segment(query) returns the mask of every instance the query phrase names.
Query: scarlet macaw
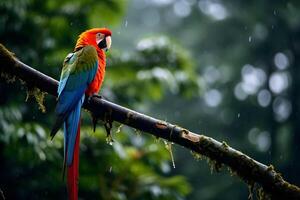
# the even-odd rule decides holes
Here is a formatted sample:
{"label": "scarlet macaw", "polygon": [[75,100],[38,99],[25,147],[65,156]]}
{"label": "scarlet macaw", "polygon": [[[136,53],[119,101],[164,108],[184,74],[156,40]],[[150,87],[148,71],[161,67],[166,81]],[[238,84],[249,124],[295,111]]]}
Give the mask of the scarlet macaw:
{"label": "scarlet macaw", "polygon": [[67,177],[68,195],[70,200],[78,200],[78,177],[79,155],[80,125],[80,114],[82,105],[86,95],[90,97],[97,94],[99,91],[103,81],[105,73],[106,61],[105,51],[109,49],[111,45],[111,31],[106,28],[93,28],[80,34],[73,53],[68,54],[64,61],[58,88],[58,102],[56,108],[56,113],[57,117],[56,122],[50,134],[53,140],[53,138],[63,123],[64,125],[64,167],[63,172],[67,166]]}

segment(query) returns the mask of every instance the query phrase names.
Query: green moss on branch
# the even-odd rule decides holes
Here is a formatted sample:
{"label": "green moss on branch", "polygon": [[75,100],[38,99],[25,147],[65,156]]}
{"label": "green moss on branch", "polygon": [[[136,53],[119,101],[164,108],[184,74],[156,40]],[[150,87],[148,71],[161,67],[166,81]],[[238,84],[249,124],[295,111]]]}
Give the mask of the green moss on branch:
{"label": "green moss on branch", "polygon": [[[300,199],[300,188],[285,181],[280,174],[276,172],[272,166],[267,166],[254,160],[246,155],[232,148],[224,142],[222,143],[217,141],[212,138],[202,135],[196,134],[178,126],[170,124],[134,111],[105,100],[97,98],[93,98],[89,101],[85,101],[84,107],[92,112],[96,118],[106,121],[107,117],[104,113],[109,113],[109,118],[113,121],[125,124],[141,131],[149,133],[158,138],[163,138],[195,152],[207,158],[210,162],[212,166],[216,171],[220,170],[222,166],[227,166],[233,174],[237,175],[251,187],[256,183],[259,187],[258,191],[260,198],[265,199],[269,197],[273,199]],[[33,95],[37,94],[38,103],[42,101],[44,95],[39,95],[41,91],[57,96],[57,92],[58,82],[50,77],[38,71],[15,59],[9,51],[3,50],[3,45],[0,45],[0,73],[6,73],[16,77],[25,81],[27,85],[39,88],[39,92],[33,92]]]}
{"label": "green moss on branch", "polygon": [[28,88],[27,90],[27,94],[25,102],[26,100],[27,102],[30,97],[34,97],[37,103],[38,103],[39,109],[40,110],[42,110],[40,111],[44,113],[46,112],[46,108],[44,104],[45,94],[46,96],[47,92],[44,92],[39,89],[40,88],[34,87],[32,88]]}

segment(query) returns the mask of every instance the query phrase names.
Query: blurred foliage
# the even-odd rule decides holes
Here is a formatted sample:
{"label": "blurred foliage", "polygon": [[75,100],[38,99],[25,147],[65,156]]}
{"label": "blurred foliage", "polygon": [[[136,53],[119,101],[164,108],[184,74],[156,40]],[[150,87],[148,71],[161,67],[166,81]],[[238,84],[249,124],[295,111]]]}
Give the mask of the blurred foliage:
{"label": "blurred foliage", "polygon": [[[295,0],[258,0],[249,2],[216,0],[137,0],[124,1],[110,0],[99,1],[93,0],[62,1],[42,0],[0,0],[0,40],[24,62],[53,77],[58,79],[62,61],[68,52],[72,50],[78,34],[89,27],[104,26],[113,29],[113,47],[108,56],[107,75],[101,93],[105,98],[139,111],[188,128],[195,132],[211,136],[229,144],[266,164],[272,163],[290,183],[300,184],[300,163],[298,159],[300,135],[300,96],[299,92],[300,82],[300,3]],[[173,148],[176,166],[173,170],[170,157],[163,144],[150,137],[144,137],[127,127],[123,127],[120,133],[114,133],[115,143],[111,146],[106,144],[102,127],[93,135],[89,116],[83,111],[83,124],[81,150],[80,198],[121,199],[247,199],[248,188],[236,178],[230,178],[228,172],[210,174],[209,166],[203,161],[197,162],[181,148]],[[26,87],[22,85],[0,83],[0,187],[9,198],[51,199],[66,195],[65,187],[60,174],[62,159],[62,136],[51,143],[47,137],[54,118],[55,99],[47,95],[45,102],[47,113],[42,115],[33,99],[25,103]],[[185,178],[173,175],[182,174]],[[113,129],[117,132],[118,126]]]}
{"label": "blurred foliage", "polygon": [[[83,111],[83,122],[81,144],[79,194],[80,198],[91,199],[181,199],[191,191],[190,186],[183,176],[170,176],[171,166],[169,153],[165,148],[163,143],[150,137],[142,137],[126,126],[121,129],[115,127],[114,143],[110,146],[106,142],[105,133],[102,127],[92,134],[90,116]],[[66,192],[65,183],[61,179],[63,140],[61,133],[54,141],[49,141],[48,134],[54,120],[55,99],[47,95],[45,101],[46,113],[42,113],[32,97],[25,103],[27,89],[25,85],[19,84],[7,84],[4,80],[0,85],[1,100],[0,105],[0,187],[7,199],[43,199],[66,198]],[[58,2],[50,0],[43,1],[37,0],[0,1],[0,40],[24,62],[51,76],[58,78],[63,58],[72,50],[79,33],[90,27],[98,27],[105,26],[110,28],[117,25],[126,8],[127,2],[111,0],[103,1],[88,0],[72,1],[66,0]],[[197,87],[194,76],[190,68],[192,64],[187,53],[181,54],[178,49],[183,49],[172,42],[166,37],[156,37],[154,38],[141,40],[135,51],[130,55],[123,51],[113,50],[108,57],[107,77],[102,92],[105,97],[116,102],[135,108],[146,100],[151,101],[160,101],[167,92],[190,94],[188,84]],[[140,47],[141,43],[149,41],[153,45]]]}
{"label": "blurred foliage", "polygon": [[[293,0],[284,1],[280,0],[260,0],[248,2],[240,1],[210,0],[166,0],[162,1],[154,0],[133,0],[123,23],[128,26],[126,30],[123,26],[118,29],[125,40],[120,38],[120,46],[124,49],[131,47],[130,41],[138,41],[146,35],[153,35],[164,33],[173,38],[181,45],[190,50],[194,62],[195,78],[201,89],[201,93],[188,99],[176,94],[167,95],[162,101],[153,103],[148,109],[151,114],[171,122],[175,122],[196,132],[208,135],[225,142],[266,164],[272,163],[283,175],[288,181],[300,185],[299,172],[300,163],[298,159],[299,152],[300,130],[299,118],[300,108],[299,78],[300,68],[300,6],[299,1]],[[188,199],[218,199],[247,199],[248,193],[246,187],[234,178],[230,179],[227,172],[216,174],[208,175],[209,167],[201,161],[198,166],[193,159],[187,157],[180,148],[175,155],[177,167],[174,173],[182,173],[186,175],[194,187],[194,191],[189,195]]]}
{"label": "blurred foliage", "polygon": [[[169,155],[160,142],[156,142],[152,139],[147,139],[133,133],[128,138],[125,132],[133,132],[128,128],[123,132],[124,127],[115,134],[115,141],[111,146],[105,143],[105,133],[102,128],[92,134],[90,126],[82,129],[81,147],[80,184],[80,196],[87,199],[98,197],[103,199],[177,199],[187,194],[190,190],[189,186],[186,182],[183,177],[178,176],[168,177],[164,177],[163,174],[168,174],[170,170]],[[1,125],[1,130],[7,130],[1,135],[0,140],[3,146],[2,157],[5,159],[1,167],[4,171],[1,175],[2,189],[7,192],[7,198],[46,199],[57,198],[58,195],[65,196],[64,184],[60,176],[61,162],[63,158],[62,151],[62,133],[53,142],[48,139],[46,131],[47,129],[34,122],[23,123],[21,117],[21,113],[15,108],[6,108],[1,111],[1,116],[5,115]],[[116,127],[114,133],[120,128]],[[15,192],[8,193],[10,190]]]}
{"label": "blurred foliage", "polygon": [[142,104],[146,101],[160,101],[168,91],[176,95],[183,95],[187,97],[197,96],[199,94],[197,90],[200,86],[197,82],[195,74],[193,73],[192,60],[189,55],[188,52],[165,36],[158,36],[143,39],[138,42],[136,49],[132,54],[128,54],[116,53],[111,56],[109,61],[111,61],[109,68],[106,85],[111,89],[115,95],[115,101],[126,102],[128,105],[141,102]]}

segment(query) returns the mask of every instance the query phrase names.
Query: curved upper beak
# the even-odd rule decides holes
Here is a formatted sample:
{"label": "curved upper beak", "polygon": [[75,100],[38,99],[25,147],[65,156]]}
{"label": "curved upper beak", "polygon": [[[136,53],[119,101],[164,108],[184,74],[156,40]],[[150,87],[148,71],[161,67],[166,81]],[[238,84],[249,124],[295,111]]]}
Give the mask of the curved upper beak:
{"label": "curved upper beak", "polygon": [[106,50],[104,51],[108,51],[108,49],[110,49],[112,43],[111,36],[106,36],[103,34],[97,34],[96,36],[96,40],[97,46],[101,49]]}
{"label": "curved upper beak", "polygon": [[112,43],[111,36],[108,36],[104,39],[106,39],[106,44],[107,46],[105,50],[108,51],[110,48]]}

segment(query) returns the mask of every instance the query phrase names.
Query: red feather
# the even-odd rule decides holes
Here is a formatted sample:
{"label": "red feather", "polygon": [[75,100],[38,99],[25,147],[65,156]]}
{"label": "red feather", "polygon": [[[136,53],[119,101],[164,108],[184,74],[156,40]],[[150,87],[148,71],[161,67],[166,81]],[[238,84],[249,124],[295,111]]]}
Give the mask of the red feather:
{"label": "red feather", "polygon": [[103,82],[105,74],[106,58],[105,54],[103,50],[102,49],[99,53],[98,51],[98,68],[95,77],[88,87],[85,93],[89,96],[94,95],[92,94],[97,94],[99,91]]}
{"label": "red feather", "polygon": [[80,121],[79,123],[76,138],[74,150],[74,155],[72,165],[67,167],[67,183],[69,200],[77,200],[78,198],[78,186],[79,172],[78,167],[79,169],[79,150],[80,132]]}
{"label": "red feather", "polygon": [[96,33],[102,33],[106,35],[106,36],[110,36],[113,34],[112,33],[109,29],[105,28],[94,28],[86,31],[81,34],[80,35],[78,39],[76,44],[75,49],[76,50],[85,46],[90,45],[94,46],[96,48],[98,55],[98,69],[94,79],[90,85],[89,85],[87,91],[86,89],[86,94],[89,96],[93,95],[98,93],[101,87],[105,75],[106,59],[105,52],[101,49],[98,46],[96,42]]}
{"label": "red feather", "polygon": [[[98,55],[98,69],[95,77],[88,87],[85,93],[89,96],[99,92],[105,75],[106,59],[105,52],[101,49],[100,49],[96,43],[96,33],[101,32],[107,36],[111,36],[111,31],[106,28],[96,28],[85,31],[81,34],[78,39],[75,47],[75,51],[85,46],[90,45],[94,46],[96,48]],[[80,124],[79,122],[77,133],[74,150],[74,154],[73,161],[72,165],[67,167],[67,183],[69,200],[78,200],[78,180],[79,174],[78,170],[79,166],[79,151],[80,129]]]}

